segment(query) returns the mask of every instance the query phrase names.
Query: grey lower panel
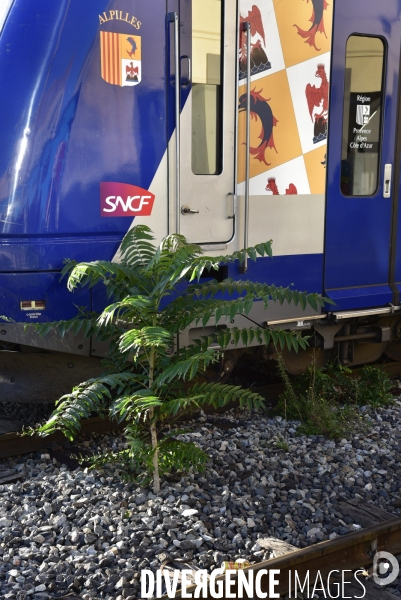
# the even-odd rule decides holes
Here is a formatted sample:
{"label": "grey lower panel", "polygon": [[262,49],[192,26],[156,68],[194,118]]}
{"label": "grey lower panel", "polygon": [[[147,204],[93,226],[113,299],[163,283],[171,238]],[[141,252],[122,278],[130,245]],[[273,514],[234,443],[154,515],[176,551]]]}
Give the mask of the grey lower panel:
{"label": "grey lower panel", "polygon": [[295,319],[302,321],[303,319],[314,316],[318,319],[321,315],[321,310],[317,311],[317,312],[309,305],[303,310],[301,306],[285,301],[281,304],[276,301],[270,301],[266,309],[261,301],[255,301],[253,306],[250,312],[247,316],[250,320],[262,326],[272,321],[280,321],[284,323],[288,320],[288,322]]}
{"label": "grey lower panel", "polygon": [[[282,304],[272,301],[265,309],[262,302],[255,302],[250,312],[247,316],[241,315],[237,315],[231,320],[226,317],[221,318],[216,326],[214,318],[210,319],[205,328],[200,324],[195,324],[179,334],[179,344],[181,347],[189,344],[203,336],[210,335],[218,329],[232,328],[236,327],[239,329],[257,327],[277,329],[294,329],[298,330],[309,329],[315,324],[327,316],[315,311],[309,306],[303,311],[301,307],[290,304],[286,301]],[[278,325],[269,326],[269,321],[274,321],[279,319],[282,323]],[[241,348],[245,346],[240,340],[234,348]],[[256,339],[248,346],[255,346],[259,345]]]}
{"label": "grey lower panel", "polygon": [[[0,324],[0,348],[2,342],[6,342],[61,353],[69,353],[83,356],[102,357],[106,356],[108,344],[94,339],[86,339],[80,334],[76,336],[72,333],[67,333],[62,339],[56,330],[52,330],[45,336],[39,335],[33,327],[25,328],[24,324]],[[285,301],[282,305],[278,302],[271,301],[265,309],[262,302],[256,300],[248,316],[238,315],[231,321],[227,318],[222,318],[219,322],[219,327],[235,327],[242,328],[256,326],[265,327],[270,321],[281,320],[281,321],[299,319],[299,323],[293,321],[280,325],[273,325],[272,328],[296,329],[300,330],[309,328],[313,324],[309,321],[302,322],[303,319],[314,316],[318,319],[321,315],[317,313],[309,306],[304,310],[300,307]],[[214,318],[211,318],[206,329],[199,325],[188,328],[185,332],[180,334],[180,346],[186,346],[194,340],[215,330]],[[239,348],[244,346],[240,343],[235,347]],[[256,339],[251,345],[258,345]]]}
{"label": "grey lower panel", "polygon": [[61,353],[43,352],[26,353],[1,351],[0,356],[0,402],[53,402],[63,395],[71,391],[74,386],[88,379],[99,376],[104,370],[100,359]]}
{"label": "grey lower panel", "polygon": [[33,327],[25,327],[25,324],[19,323],[5,323],[0,323],[0,347],[3,342],[7,342],[17,344],[50,350],[58,352],[66,352],[85,356],[89,356],[91,343],[90,339],[85,339],[81,333],[76,336],[72,333],[67,333],[62,339],[56,330],[52,329],[47,335],[43,336],[39,335]]}

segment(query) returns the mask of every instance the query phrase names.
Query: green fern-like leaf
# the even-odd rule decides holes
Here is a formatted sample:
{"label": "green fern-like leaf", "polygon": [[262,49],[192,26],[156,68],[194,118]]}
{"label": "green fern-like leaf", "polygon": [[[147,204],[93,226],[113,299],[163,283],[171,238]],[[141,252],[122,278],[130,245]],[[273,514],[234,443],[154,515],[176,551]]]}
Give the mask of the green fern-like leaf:
{"label": "green fern-like leaf", "polygon": [[238,344],[240,340],[247,346],[256,340],[259,345],[268,345],[272,342],[277,348],[291,347],[296,349],[300,346],[305,349],[308,343],[306,337],[302,337],[302,333],[295,331],[278,331],[267,329],[260,327],[250,327],[241,329],[235,327],[228,329],[222,329],[193,341],[193,344],[197,351],[204,351],[213,346],[217,349],[225,349],[230,346]]}
{"label": "green fern-like leaf", "polygon": [[239,295],[245,294],[250,298],[263,301],[266,308],[270,300],[278,301],[282,304],[285,300],[289,303],[293,303],[297,306],[301,301],[304,309],[308,304],[317,311],[319,306],[322,307],[325,303],[333,303],[329,298],[323,298],[320,294],[314,293],[300,292],[296,290],[292,290],[288,287],[281,287],[249,281],[234,281],[231,279],[227,279],[221,282],[218,282],[214,280],[203,283],[197,283],[190,285],[187,292],[189,297],[211,298],[218,294],[227,294],[231,295],[235,293]]}
{"label": "green fern-like leaf", "polygon": [[167,415],[174,416],[183,411],[186,412],[203,406],[210,405],[217,409],[225,406],[231,402],[238,402],[242,408],[246,405],[250,409],[257,409],[265,407],[263,397],[258,394],[242,388],[240,386],[228,385],[217,383],[203,383],[201,384],[196,384],[188,391],[186,396],[175,398],[168,401],[163,404],[162,413]]}
{"label": "green fern-like leaf", "polygon": [[[97,323],[98,314],[94,313],[89,313],[77,316],[69,320],[65,320],[45,323],[29,323],[24,326],[25,330],[34,329],[40,336],[46,336],[52,329],[57,330],[61,338],[64,338],[67,333],[71,332],[75,335],[82,333],[86,338],[95,336],[99,333],[100,329]],[[115,329],[109,331],[109,336],[114,333]]]}
{"label": "green fern-like leaf", "polygon": [[100,327],[109,325],[116,319],[121,319],[129,323],[129,322],[133,323],[143,321],[148,315],[153,305],[150,299],[142,294],[138,296],[129,296],[118,302],[113,303],[104,309],[98,320],[98,324]]}
{"label": "green fern-like leaf", "polygon": [[121,259],[131,268],[136,269],[139,267],[146,268],[150,261],[153,260],[156,250],[155,246],[152,243],[154,237],[150,228],[145,225],[137,225],[128,231],[123,240],[120,249]]}
{"label": "green fern-like leaf", "polygon": [[67,287],[71,291],[80,286],[82,287],[87,286],[91,288],[101,281],[114,290],[119,284],[123,283],[125,289],[132,287],[147,293],[146,281],[141,277],[140,273],[126,265],[104,261],[95,261],[88,263],[78,263],[72,270],[68,278]]}
{"label": "green fern-like leaf", "polygon": [[159,408],[163,406],[163,402],[158,396],[153,396],[150,389],[143,389],[132,395],[120,397],[113,402],[110,409],[110,413],[112,417],[117,419],[120,423],[124,421],[129,421],[136,422],[148,419],[150,409]]}
{"label": "green fern-like leaf", "polygon": [[218,352],[212,349],[198,352],[188,358],[176,361],[156,377],[154,382],[154,386],[156,389],[166,383],[170,383],[174,380],[192,380],[200,370],[203,370],[213,362],[218,361]]}
{"label": "green fern-like leaf", "polygon": [[168,439],[164,441],[162,440],[159,446],[159,460],[162,473],[170,472],[172,469],[177,470],[187,471],[191,469],[202,472],[204,470],[209,457],[201,448],[192,443],[172,439]]}
{"label": "green fern-like leaf", "polygon": [[47,422],[35,431],[41,436],[46,436],[53,433],[58,430],[62,431],[68,438],[72,440],[80,429],[81,420],[89,417],[93,412],[103,416],[107,413],[112,396],[112,392],[120,393],[124,389],[130,389],[136,381],[134,375],[121,373],[89,380],[75,387],[71,393],[63,396],[57,401],[55,410]]}
{"label": "green fern-like leaf", "polygon": [[171,347],[172,339],[171,333],[162,327],[151,327],[144,327],[140,330],[134,329],[128,331],[121,336],[119,342],[119,348],[121,352],[125,352],[129,351],[133,352],[134,356],[137,356],[140,350],[151,348],[160,348],[167,350]]}
{"label": "green fern-like leaf", "polygon": [[[327,299],[321,296],[268,284],[228,279],[222,282],[201,279],[205,274],[210,275],[221,265],[272,256],[270,241],[223,256],[205,257],[200,246],[188,243],[182,235],[170,234],[156,248],[152,232],[146,225],[132,227],[124,238],[120,251],[120,263],[101,261],[78,263],[68,260],[63,269],[62,276],[68,275],[68,288],[103,286],[111,304],[99,315],[79,309],[76,319],[36,325],[36,330],[43,335],[56,328],[62,337],[68,334],[94,336],[108,343],[107,368],[111,374],[82,383],[60,399],[50,419],[36,431],[43,436],[61,429],[70,440],[78,433],[82,419],[95,412],[125,424],[126,448],[94,457],[94,464],[114,463],[137,481],[146,482],[155,474],[155,479],[173,469],[203,468],[208,456],[196,445],[180,442],[177,431],[160,436],[160,426],[168,418],[175,418],[179,413],[208,405],[219,409],[232,401],[250,409],[263,409],[263,398],[255,392],[228,384],[212,383],[196,383],[196,377],[212,363],[221,359],[224,349],[257,344],[297,350],[306,348],[308,341],[297,332],[280,331],[252,324],[248,327],[238,328],[225,325],[239,315],[249,315],[256,301],[266,308],[269,302],[290,303],[319,311]],[[185,348],[175,348],[180,339],[175,335],[192,326],[203,327],[205,334]]]}

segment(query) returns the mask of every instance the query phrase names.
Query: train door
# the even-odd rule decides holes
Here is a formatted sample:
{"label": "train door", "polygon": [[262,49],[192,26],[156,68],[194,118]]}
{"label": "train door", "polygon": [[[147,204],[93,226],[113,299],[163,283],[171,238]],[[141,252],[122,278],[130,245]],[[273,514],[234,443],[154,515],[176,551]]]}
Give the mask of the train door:
{"label": "train door", "polygon": [[372,0],[357,3],[346,0],[336,0],[334,7],[334,21],[328,151],[327,205],[325,235],[325,291],[336,303],[336,309],[348,309],[386,305],[393,301],[391,266],[392,237],[392,219],[398,198],[394,183],[397,119],[401,30],[400,2],[396,0],[378,3]]}
{"label": "train door", "polygon": [[174,73],[170,78],[170,103],[175,105],[174,123],[179,120],[176,130],[179,138],[170,143],[170,192],[170,230],[180,231],[190,242],[202,244],[225,244],[233,238],[235,223],[234,215],[236,100],[236,57],[237,15],[236,2],[229,0],[179,0],[176,11],[169,13],[170,29],[170,40],[175,20],[176,34],[170,59]]}

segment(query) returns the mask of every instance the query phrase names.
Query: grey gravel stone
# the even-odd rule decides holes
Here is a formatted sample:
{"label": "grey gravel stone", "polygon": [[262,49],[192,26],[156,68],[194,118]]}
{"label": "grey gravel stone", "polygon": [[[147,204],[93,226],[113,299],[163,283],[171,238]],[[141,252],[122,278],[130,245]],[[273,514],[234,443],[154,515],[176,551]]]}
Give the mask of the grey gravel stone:
{"label": "grey gravel stone", "polygon": [[[391,512],[396,516],[400,514],[401,490],[399,460],[401,403],[397,401],[393,406],[377,410],[365,407],[361,413],[367,422],[369,434],[351,436],[337,443],[320,436],[295,436],[299,423],[269,418],[264,414],[231,411],[224,416],[225,428],[220,430],[216,417],[206,417],[193,423],[194,434],[181,434],[180,439],[197,443],[209,454],[210,460],[204,473],[188,473],[163,482],[160,495],[156,497],[151,491],[122,481],[113,468],[105,468],[101,471],[89,471],[60,464],[47,453],[3,461],[6,467],[21,471],[22,479],[16,483],[0,486],[0,597],[27,600],[35,598],[55,598],[71,592],[85,599],[124,600],[140,596],[139,570],[146,568],[157,569],[165,558],[185,559],[211,571],[224,561],[245,558],[253,562],[268,559],[274,552],[271,539],[295,549],[354,531],[358,525],[338,510],[337,501],[349,498],[372,503]],[[81,450],[99,452],[124,448],[124,439],[106,434],[81,443]],[[284,438],[289,451],[276,446],[276,441]]]}

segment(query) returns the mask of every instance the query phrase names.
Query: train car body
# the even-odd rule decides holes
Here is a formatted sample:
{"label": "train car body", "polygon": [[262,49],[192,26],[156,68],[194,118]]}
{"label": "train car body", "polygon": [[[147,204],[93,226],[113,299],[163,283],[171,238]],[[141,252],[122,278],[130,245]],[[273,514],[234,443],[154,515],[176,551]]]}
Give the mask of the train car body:
{"label": "train car body", "polygon": [[[324,357],[335,351],[342,361],[352,364],[375,360],[385,351],[399,358],[401,269],[399,196],[400,140],[396,135],[400,116],[399,79],[401,36],[401,1],[362,0],[230,0],[97,0],[87,3],[75,0],[4,0],[0,12],[0,313],[15,321],[0,326],[1,347],[45,348],[85,356],[99,356],[104,351],[96,344],[76,338],[38,337],[23,324],[73,318],[79,305],[98,311],[105,305],[104,292],[99,286],[70,294],[59,280],[64,258],[86,261],[115,258],[124,234],[135,224],[149,224],[158,239],[175,230],[213,256],[272,239],[274,257],[247,263],[245,274],[237,265],[227,266],[221,276],[261,281],[324,294],[336,303],[325,312],[301,311],[299,307],[272,304],[265,311],[257,302],[248,318],[239,316],[233,326],[250,320],[269,327],[297,328],[312,334]],[[295,373],[305,367],[302,356],[286,356],[288,367]],[[184,332],[183,342],[198,335],[197,329]]]}

